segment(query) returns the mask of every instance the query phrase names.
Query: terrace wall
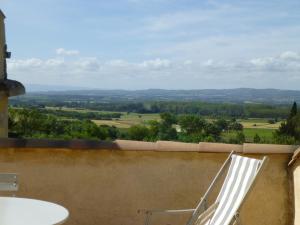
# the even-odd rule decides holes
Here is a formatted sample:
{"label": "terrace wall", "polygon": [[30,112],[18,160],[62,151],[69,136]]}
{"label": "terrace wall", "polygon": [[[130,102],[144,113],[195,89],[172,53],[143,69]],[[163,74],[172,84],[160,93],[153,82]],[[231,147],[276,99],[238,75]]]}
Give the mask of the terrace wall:
{"label": "terrace wall", "polygon": [[294,224],[300,224],[300,157],[300,148],[298,148],[295,152],[293,156],[291,161],[290,161],[289,165],[293,174],[293,182],[294,204]]}
{"label": "terrace wall", "polygon": [[[81,141],[63,142],[52,142],[48,140],[24,140],[0,139],[0,172],[16,172],[20,174],[20,189],[16,196],[46,200],[58,203],[69,209],[70,217],[65,225],[140,225],[144,223],[144,214],[138,213],[138,209],[174,209],[195,207],[200,198],[232,149],[248,156],[260,158],[264,155],[268,155],[270,159],[265,170],[255,186],[241,212],[243,225],[285,225],[292,224],[293,212],[293,196],[290,190],[290,178],[287,167],[291,154],[297,146],[253,145],[232,145],[203,143],[197,144],[187,144],[172,142],[147,143],[143,142],[119,141],[112,143],[88,142]],[[152,224],[184,224],[187,215],[167,217],[159,216],[154,217]]]}

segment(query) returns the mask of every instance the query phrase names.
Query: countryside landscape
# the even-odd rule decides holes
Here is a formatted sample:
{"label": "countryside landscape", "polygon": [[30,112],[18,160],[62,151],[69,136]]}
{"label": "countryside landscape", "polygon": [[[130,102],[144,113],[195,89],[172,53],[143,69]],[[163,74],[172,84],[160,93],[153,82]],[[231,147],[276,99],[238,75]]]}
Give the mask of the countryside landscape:
{"label": "countryside landscape", "polygon": [[[250,89],[234,89],[230,90],[188,90],[182,91],[154,90],[132,91],[114,90],[46,91],[29,92],[26,96],[12,98],[10,102],[9,115],[10,137],[67,139],[76,138],[108,140],[122,139],[146,141],[169,140],[187,142],[198,142],[203,141],[233,143],[269,143],[292,144],[298,143],[298,133],[289,133],[282,128],[297,114],[297,104],[292,100],[298,100],[300,96],[300,91],[285,91],[273,89],[262,90]],[[297,130],[297,124],[292,129]]]}
{"label": "countryside landscape", "polygon": [[90,1],[72,0],[0,0],[0,221],[0,225],[232,225],[300,225],[300,12],[300,0],[271,1],[251,0],[136,0]]}

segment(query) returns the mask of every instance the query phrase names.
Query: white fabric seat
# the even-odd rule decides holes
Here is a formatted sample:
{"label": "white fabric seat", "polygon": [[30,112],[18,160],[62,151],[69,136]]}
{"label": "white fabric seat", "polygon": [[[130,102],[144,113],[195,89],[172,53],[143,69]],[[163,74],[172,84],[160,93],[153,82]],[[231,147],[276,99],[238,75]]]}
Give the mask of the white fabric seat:
{"label": "white fabric seat", "polygon": [[238,156],[239,155],[231,155],[231,163],[226,177],[222,187],[216,200],[219,204],[212,218],[205,225],[228,225],[232,220],[240,205],[252,182],[255,178],[259,167],[261,163],[261,160]]}

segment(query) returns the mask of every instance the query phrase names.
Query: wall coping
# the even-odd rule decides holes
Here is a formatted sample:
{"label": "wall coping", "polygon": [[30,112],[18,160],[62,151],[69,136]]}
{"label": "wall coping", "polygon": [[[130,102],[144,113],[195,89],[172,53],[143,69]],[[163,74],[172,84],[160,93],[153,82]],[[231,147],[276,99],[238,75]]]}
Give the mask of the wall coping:
{"label": "wall coping", "polygon": [[214,143],[205,142],[195,143],[188,143],[169,141],[146,142],[142,141],[120,140],[113,141],[83,140],[73,139],[75,140],[62,140],[40,139],[28,139],[6,138],[0,138],[0,148],[52,148],[59,149],[57,148],[70,149],[84,149],[115,150],[138,151],[154,151],[177,152],[200,152],[225,153],[230,152],[233,150],[238,153],[251,154],[294,154],[294,157],[298,157],[298,153],[300,156],[300,147],[295,145],[286,145],[264,144],[245,143],[241,145],[236,144]]}

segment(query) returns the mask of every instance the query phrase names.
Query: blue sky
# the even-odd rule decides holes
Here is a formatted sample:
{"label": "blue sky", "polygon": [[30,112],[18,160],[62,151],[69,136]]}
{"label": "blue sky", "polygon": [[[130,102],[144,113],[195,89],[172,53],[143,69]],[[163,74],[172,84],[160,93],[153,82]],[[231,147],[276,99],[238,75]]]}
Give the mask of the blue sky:
{"label": "blue sky", "polygon": [[114,0],[109,1],[93,0],[86,1],[80,0],[0,0],[2,9],[6,15],[7,42],[13,57],[8,61],[9,77],[30,84],[58,85],[106,89],[142,89],[153,88],[176,89],[230,88],[244,87],[292,89],[300,90],[300,9],[300,0],[248,0],[239,1],[231,0]]}

